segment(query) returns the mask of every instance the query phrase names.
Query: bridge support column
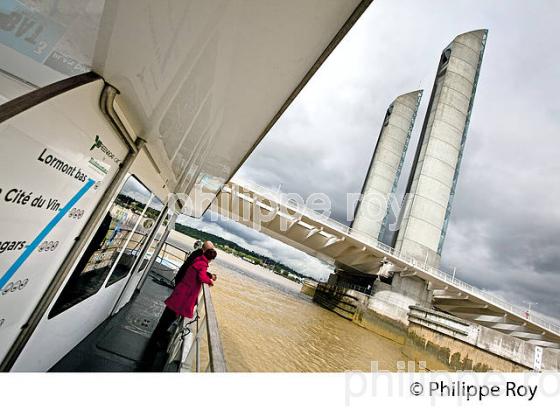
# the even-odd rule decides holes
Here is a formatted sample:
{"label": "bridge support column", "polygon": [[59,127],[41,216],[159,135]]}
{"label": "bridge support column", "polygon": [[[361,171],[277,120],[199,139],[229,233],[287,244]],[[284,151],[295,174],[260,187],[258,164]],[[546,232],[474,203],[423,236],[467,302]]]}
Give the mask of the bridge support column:
{"label": "bridge support column", "polygon": [[353,276],[351,273],[340,270],[338,270],[329,276],[327,283],[328,286],[348,289],[354,289],[363,293],[368,298],[363,307],[371,311],[382,320],[386,318],[391,322],[398,322],[399,326],[406,327],[408,323],[409,306],[419,306],[427,308],[432,307],[432,291],[428,290],[427,282],[415,276],[410,276],[406,272],[400,273],[395,273],[391,283],[382,282],[379,278],[374,280],[370,277],[365,277]]}
{"label": "bridge support column", "polygon": [[356,290],[362,293],[367,295],[371,294],[373,286],[374,278],[373,276],[361,274],[357,274],[352,272],[348,272],[342,269],[336,269],[335,273],[331,274],[328,279],[327,284],[330,286],[336,286],[342,288],[351,289]]}
{"label": "bridge support column", "polygon": [[330,286],[335,286],[338,284],[339,280],[339,275],[335,273],[333,273],[329,275],[329,277],[327,283]]}
{"label": "bridge support column", "polygon": [[382,321],[384,317],[392,322],[396,322],[404,327],[408,326],[408,315],[410,306],[432,307],[432,292],[428,290],[427,283],[422,279],[412,276],[407,277],[396,273],[391,284],[384,283],[377,279],[374,284],[373,294],[369,299],[367,308],[375,313]]}

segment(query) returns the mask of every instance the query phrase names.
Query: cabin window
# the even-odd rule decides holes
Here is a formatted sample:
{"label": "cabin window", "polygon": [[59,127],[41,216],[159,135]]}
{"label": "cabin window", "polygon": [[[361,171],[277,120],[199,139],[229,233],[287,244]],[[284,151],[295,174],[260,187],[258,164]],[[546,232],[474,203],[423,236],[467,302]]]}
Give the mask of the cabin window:
{"label": "cabin window", "polygon": [[[133,216],[127,222],[127,226],[125,230],[121,235],[118,252],[123,254],[114,266],[106,285],[107,287],[115,283],[128,276],[132,267],[149,234],[154,227],[159,216],[163,208],[163,203],[135,179],[135,184],[130,186],[132,189],[120,193],[117,197],[113,207],[118,209],[118,212],[133,212]],[[152,198],[149,203],[150,195]],[[141,263],[144,265],[146,260]],[[153,242],[151,248],[154,248]]]}
{"label": "cabin window", "polygon": [[440,77],[444,75],[447,69],[451,54],[451,49],[452,48],[448,47],[442,52],[438,69],[437,77]]}
{"label": "cabin window", "polygon": [[386,115],[383,124],[384,127],[388,125],[389,123],[390,118],[393,110],[393,104],[391,104],[388,109],[386,113]]}
{"label": "cabin window", "polygon": [[49,318],[54,317],[95,294],[102,288],[106,281],[108,286],[125,278],[129,273],[149,233],[163,208],[163,203],[156,197],[134,176],[130,176],[97,230],[76,267],[62,292],[49,314]]}

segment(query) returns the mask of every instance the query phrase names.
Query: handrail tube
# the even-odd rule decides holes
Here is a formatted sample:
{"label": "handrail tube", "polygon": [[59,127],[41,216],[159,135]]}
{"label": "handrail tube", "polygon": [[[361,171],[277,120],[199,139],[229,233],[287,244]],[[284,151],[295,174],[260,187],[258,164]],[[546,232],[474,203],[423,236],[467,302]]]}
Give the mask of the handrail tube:
{"label": "handrail tube", "polygon": [[[154,251],[145,268],[136,287],[137,292],[143,285],[149,273],[152,269],[157,258],[161,250],[162,246],[167,244],[167,238],[169,235],[170,228],[172,225],[172,220],[170,219],[167,224],[159,240],[158,244],[154,246]],[[146,248],[142,256],[142,261],[145,255],[148,251],[152,243],[157,236],[157,232],[163,223],[168,213],[169,208],[166,204],[161,212],[157,222],[148,240],[150,243]],[[136,269],[140,271],[141,261]],[[134,275],[137,272],[133,272]]]}
{"label": "handrail tube", "polygon": [[[166,367],[170,367],[171,363],[177,360],[177,353],[179,353],[179,362],[178,371],[196,371],[227,372],[226,362],[213,303],[208,285],[204,284],[198,298],[198,302],[195,308],[194,320],[186,318],[182,319],[170,343],[168,350],[175,354],[170,357]],[[207,368],[202,369],[201,364],[201,341],[205,331],[207,338],[208,356],[209,362]],[[180,347],[176,344],[180,342]]]}
{"label": "handrail tube", "polygon": [[203,295],[206,312],[207,330],[208,343],[209,345],[210,364],[212,372],[227,372],[227,369],[223,347],[219,331],[218,323],[210,291],[210,287],[205,283],[203,286]]}

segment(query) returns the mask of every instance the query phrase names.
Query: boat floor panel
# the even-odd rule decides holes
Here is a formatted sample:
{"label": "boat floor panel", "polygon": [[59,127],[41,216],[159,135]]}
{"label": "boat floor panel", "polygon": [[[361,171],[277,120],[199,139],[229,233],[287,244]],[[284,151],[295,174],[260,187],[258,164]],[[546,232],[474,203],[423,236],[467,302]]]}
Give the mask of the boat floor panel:
{"label": "boat floor panel", "polygon": [[161,371],[165,362],[166,356],[165,351],[147,352],[146,346],[164,308],[164,300],[171,294],[171,289],[155,278],[150,275],[140,292],[134,296],[132,300],[115,315],[109,318],[97,328],[56,364],[49,371],[54,372],[122,372],[145,371]]}

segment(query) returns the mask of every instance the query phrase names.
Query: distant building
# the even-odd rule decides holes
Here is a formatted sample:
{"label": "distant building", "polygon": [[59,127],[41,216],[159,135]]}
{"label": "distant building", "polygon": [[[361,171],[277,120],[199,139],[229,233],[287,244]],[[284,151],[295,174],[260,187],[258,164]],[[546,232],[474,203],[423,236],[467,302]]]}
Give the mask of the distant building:
{"label": "distant building", "polygon": [[290,279],[299,283],[303,282],[302,281],[301,278],[296,275],[295,275],[291,273],[290,273],[286,276]]}
{"label": "distant building", "polygon": [[245,256],[243,256],[242,259],[251,263],[252,264],[256,264],[256,261],[252,259]]}

